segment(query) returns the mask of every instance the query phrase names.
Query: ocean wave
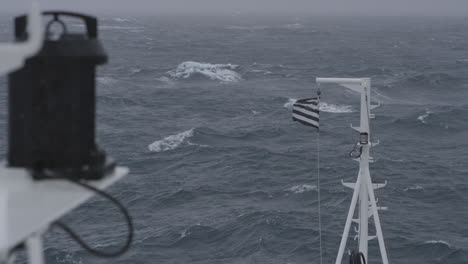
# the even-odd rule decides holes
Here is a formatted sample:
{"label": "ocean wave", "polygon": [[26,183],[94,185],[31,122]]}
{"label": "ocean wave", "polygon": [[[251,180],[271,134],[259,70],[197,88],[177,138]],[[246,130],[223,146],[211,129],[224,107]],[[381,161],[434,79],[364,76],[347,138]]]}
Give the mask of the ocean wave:
{"label": "ocean wave", "polygon": [[[143,30],[144,28],[145,27],[139,26],[126,26],[108,25],[101,25],[100,24],[99,29],[104,30]],[[71,27],[82,28],[86,27],[85,26],[84,24],[71,24]]]}
{"label": "ocean wave", "polygon": [[142,72],[144,70],[141,68],[132,68],[131,67],[130,72],[132,75],[135,74]]}
{"label": "ocean wave", "polygon": [[252,69],[248,72],[253,73],[260,73],[264,75],[268,75],[272,74],[272,72],[267,70],[257,69]]}
{"label": "ocean wave", "polygon": [[246,73],[251,74],[255,76],[263,76],[261,77],[268,75],[276,75],[284,73],[283,68],[285,67],[284,66],[280,64],[278,65],[259,63],[254,62],[253,64],[249,65]]}
{"label": "ocean wave", "polygon": [[173,80],[172,80],[166,76],[163,76],[155,79],[160,82],[162,82],[168,84],[173,84]]}
{"label": "ocean wave", "polygon": [[425,189],[421,186],[417,185],[415,186],[404,188],[405,193],[406,192],[411,191],[422,191]]}
{"label": "ocean wave", "polygon": [[427,120],[426,119],[432,114],[434,113],[426,109],[425,114],[418,116],[417,119],[418,120],[422,123],[425,124],[427,124]]}
{"label": "ocean wave", "polygon": [[320,111],[331,113],[349,113],[353,112],[352,107],[347,105],[342,105],[328,104],[325,102],[320,102]]}
{"label": "ocean wave", "polygon": [[304,185],[300,185],[294,186],[292,187],[287,189],[286,191],[292,192],[296,194],[298,194],[302,193],[316,190],[317,187],[313,185],[312,185],[302,184]]}
{"label": "ocean wave", "polygon": [[114,18],[113,21],[120,22],[130,22],[131,20],[132,19],[124,18]]}
{"label": "ocean wave", "polygon": [[[331,113],[349,113],[353,112],[353,110],[351,106],[345,105],[341,105],[329,104],[325,102],[321,101],[323,102],[320,102],[320,111]],[[289,98],[288,102],[284,103],[284,107],[291,110],[293,106],[293,105],[298,99]]]}
{"label": "ocean wave", "polygon": [[55,260],[57,263],[78,264],[82,264],[83,262],[82,258],[80,257],[75,256],[75,254],[74,253],[66,252],[58,252],[54,254],[55,255]]}
{"label": "ocean wave", "polygon": [[212,80],[215,80],[223,82],[237,82],[243,79],[242,78],[241,75],[234,70],[240,66],[231,64],[217,64],[203,63],[191,61],[187,61],[178,65],[176,69],[168,72],[171,77],[177,79],[188,79],[193,77],[199,75],[206,77]]}
{"label": "ocean wave", "polygon": [[106,25],[99,26],[99,29],[104,30],[143,30],[144,28],[145,27],[137,26],[121,26],[107,25]]}
{"label": "ocean wave", "polygon": [[292,24],[288,24],[283,26],[283,28],[290,29],[294,30],[301,29],[304,27],[302,24],[298,23],[294,23]]}
{"label": "ocean wave", "polygon": [[456,63],[461,64],[468,64],[468,59],[458,59],[457,58]]}
{"label": "ocean wave", "polygon": [[[461,131],[466,130],[466,124],[468,121],[468,105],[440,105],[438,106],[431,106],[427,108],[419,109],[416,112],[409,115],[403,116],[393,120],[392,123],[399,123],[411,126],[416,129],[421,129],[424,125],[424,127],[428,126],[439,129],[455,131]],[[429,132],[433,130],[425,130],[425,132]]]}
{"label": "ocean wave", "polygon": [[449,248],[452,246],[447,242],[442,240],[427,240],[429,241],[425,241],[424,244],[436,244],[445,246]]}
{"label": "ocean wave", "polygon": [[264,30],[270,28],[269,26],[259,26],[261,25],[253,26],[238,26],[232,25],[234,26],[229,26],[225,27],[225,29],[232,30],[247,30],[251,31],[258,30]]}
{"label": "ocean wave", "polygon": [[98,77],[97,79],[98,83],[105,85],[111,85],[116,83],[117,81],[117,80],[111,77]]}
{"label": "ocean wave", "polygon": [[192,127],[192,129],[173,135],[168,136],[161,140],[157,141],[156,141],[149,145],[148,148],[151,152],[162,152],[175,149],[176,148],[180,146],[185,142],[190,145],[194,145],[187,140],[192,137],[193,137],[194,133],[194,129]]}
{"label": "ocean wave", "polygon": [[415,74],[411,76],[407,77],[406,81],[411,84],[414,84],[430,86],[438,86],[443,84],[444,85],[457,83],[457,82],[461,81],[461,79],[457,77],[450,74],[438,72],[434,72],[436,73],[420,74]]}

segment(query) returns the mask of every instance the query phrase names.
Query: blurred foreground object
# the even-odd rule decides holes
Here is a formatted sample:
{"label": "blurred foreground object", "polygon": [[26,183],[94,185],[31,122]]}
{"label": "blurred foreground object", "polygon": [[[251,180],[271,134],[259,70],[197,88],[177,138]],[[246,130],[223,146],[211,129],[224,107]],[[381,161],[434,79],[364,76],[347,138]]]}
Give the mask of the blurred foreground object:
{"label": "blurred foreground object", "polygon": [[[124,167],[116,167],[95,144],[95,66],[106,62],[108,58],[97,39],[97,20],[92,17],[66,12],[44,12],[44,16],[52,16],[52,20],[47,24],[45,38],[42,29],[42,21],[38,5],[34,5],[29,16],[21,16],[15,19],[15,28],[16,44],[0,44],[0,74],[9,73],[9,146],[8,161],[0,163],[0,264],[13,263],[17,252],[22,249],[26,250],[29,263],[36,264],[44,264],[44,252],[42,236],[52,226],[61,228],[91,254],[102,257],[114,257],[125,253],[129,248],[133,238],[133,224],[126,208],[115,199],[102,191],[128,174],[128,169]],[[123,247],[111,252],[99,251],[90,247],[68,226],[57,220],[96,194],[100,195],[114,204],[124,216],[128,227],[128,237]],[[69,34],[61,16],[70,16],[82,19],[86,24],[87,34]],[[61,30],[57,35],[54,28]]]}
{"label": "blurred foreground object", "polygon": [[[98,148],[95,142],[95,88],[96,66],[107,62],[107,56],[100,42],[97,38],[97,18],[69,12],[43,12],[45,17],[53,17],[46,26],[44,44],[39,53],[26,60],[25,66],[9,75],[9,138],[8,167],[23,167],[42,170],[60,170],[61,175],[70,178],[80,178],[95,179],[102,178],[106,172],[113,169],[113,162],[107,161],[104,152]],[[20,16],[15,19],[15,40],[20,43],[27,38],[26,25],[28,20],[26,16]],[[62,17],[80,18],[85,24],[86,33],[70,33]],[[39,179],[48,175],[35,174]]]}

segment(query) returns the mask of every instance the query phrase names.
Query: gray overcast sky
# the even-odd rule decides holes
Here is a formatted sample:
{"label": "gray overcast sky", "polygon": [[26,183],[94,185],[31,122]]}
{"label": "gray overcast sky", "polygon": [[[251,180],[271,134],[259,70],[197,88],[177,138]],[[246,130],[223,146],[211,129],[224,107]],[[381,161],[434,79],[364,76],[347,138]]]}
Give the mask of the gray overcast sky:
{"label": "gray overcast sky", "polygon": [[[159,13],[262,13],[301,13],[324,14],[361,14],[378,15],[382,14],[395,15],[410,15],[414,14],[427,15],[468,15],[468,0],[38,0],[44,8],[65,9],[70,9],[82,11],[100,12],[125,14],[146,13],[144,14]],[[0,10],[15,11],[23,10],[27,7],[30,0],[0,0],[2,6]]]}

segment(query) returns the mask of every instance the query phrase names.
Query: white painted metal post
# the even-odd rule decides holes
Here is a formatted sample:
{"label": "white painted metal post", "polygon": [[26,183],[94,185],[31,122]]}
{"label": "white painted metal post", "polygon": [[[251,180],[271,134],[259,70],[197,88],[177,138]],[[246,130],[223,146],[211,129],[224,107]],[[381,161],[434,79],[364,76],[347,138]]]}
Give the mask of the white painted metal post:
{"label": "white painted metal post", "polygon": [[369,205],[367,183],[366,179],[369,173],[368,162],[369,150],[367,146],[363,146],[363,152],[361,155],[360,167],[360,172],[361,176],[360,181],[357,182],[356,186],[361,186],[359,196],[359,230],[359,252],[363,253],[366,260],[368,255],[368,224],[369,210],[368,212]]}
{"label": "white painted metal post", "polygon": [[[357,184],[355,187],[352,198],[351,203],[346,221],[345,226],[340,244],[339,250],[337,256],[335,264],[341,264],[344,252],[349,234],[349,232],[356,206],[361,186]],[[359,172],[357,182],[359,182],[362,177],[362,176],[361,172],[360,174]]]}
{"label": "white painted metal post", "polygon": [[44,259],[42,238],[42,234],[41,233],[37,233],[27,239],[26,242],[26,247],[28,258],[30,264],[44,264]]}
{"label": "white painted metal post", "polygon": [[[3,186],[1,187],[0,188],[0,216],[3,216],[7,214],[8,210],[8,190],[6,190]],[[5,217],[0,217],[0,245],[3,245],[7,243],[8,238],[7,233],[8,235],[8,219]],[[6,256],[0,256],[1,257],[7,257],[8,253],[9,252],[0,252],[0,254],[4,255]],[[2,249],[4,248],[0,249],[0,250],[4,250]]]}
{"label": "white painted metal post", "polygon": [[377,207],[374,192],[372,185],[372,181],[370,175],[367,178],[368,188],[369,192],[369,196],[371,204],[371,209],[373,213],[373,217],[374,219],[379,246],[383,264],[388,264],[388,258],[386,250],[385,242],[384,241],[382,229]]}
{"label": "white painted metal post", "polygon": [[361,97],[360,112],[360,127],[354,128],[361,133],[367,133],[367,143],[361,145],[362,151],[359,159],[360,167],[356,183],[355,184],[347,183],[342,183],[348,187],[354,188],[353,195],[344,230],[335,264],[341,264],[348,237],[351,224],[358,198],[360,207],[358,214],[360,215],[357,221],[359,225],[358,235],[359,239],[359,251],[363,253],[368,264],[368,245],[369,237],[368,233],[369,205],[369,200],[374,220],[383,264],[388,264],[388,259],[376,203],[374,192],[374,186],[372,182],[369,169],[370,155],[370,149],[372,145],[370,138],[371,133],[370,128],[370,109],[377,107],[371,106],[370,98],[371,80],[368,78],[316,78],[317,83],[329,83],[338,84],[360,93]]}
{"label": "white painted metal post", "polygon": [[[363,253],[366,260],[368,260],[368,232],[369,202],[368,195],[367,180],[366,180],[369,176],[369,160],[370,144],[362,145],[362,152],[360,158],[360,173],[363,174],[359,182],[357,182],[357,185],[361,185],[360,198],[359,223],[359,252]],[[368,94],[370,90],[370,79],[362,79],[361,88],[361,98],[360,121],[360,133],[366,133],[370,136],[369,121],[369,112],[370,104]]]}

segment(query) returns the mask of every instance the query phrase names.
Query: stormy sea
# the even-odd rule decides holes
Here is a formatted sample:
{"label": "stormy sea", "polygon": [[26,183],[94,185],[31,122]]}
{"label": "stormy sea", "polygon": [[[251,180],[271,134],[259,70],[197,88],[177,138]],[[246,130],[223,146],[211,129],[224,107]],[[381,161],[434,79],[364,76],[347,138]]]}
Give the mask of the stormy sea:
{"label": "stormy sea", "polygon": [[[283,264],[320,263],[317,186],[317,137],[315,129],[292,121],[291,106],[296,99],[314,97],[317,91],[316,77],[372,77],[372,102],[382,106],[372,111],[376,117],[372,122],[372,141],[380,140],[380,145],[372,149],[371,177],[375,183],[389,182],[387,186],[376,191],[379,206],[389,208],[379,213],[391,263],[427,264],[431,263],[460,264],[468,261],[468,18],[439,17],[257,16],[240,15],[218,16],[161,15],[150,17],[107,16],[100,16],[99,36],[110,57],[109,63],[99,68],[97,75],[97,123],[98,143],[123,166],[130,167],[130,175],[107,190],[127,206],[135,221],[135,241],[127,254],[112,260],[93,257],[60,230],[53,228],[46,234],[46,263],[154,263],[235,264],[248,263]],[[347,156],[360,136],[349,125],[359,125],[359,96],[351,90],[332,85],[321,85],[320,160],[322,234],[324,263],[334,263],[353,191],[341,185],[340,181],[356,181],[359,165]],[[126,238],[125,221],[108,200],[94,198],[62,219],[76,230],[86,241],[100,249],[117,248]],[[7,147],[7,78],[0,78],[0,157],[5,158]],[[13,15],[2,15],[0,19],[0,41],[13,40]],[[369,241],[370,263],[381,263],[377,239]],[[347,251],[357,249],[356,232],[352,226],[344,259],[347,264]],[[80,21],[70,21],[67,26],[70,31],[82,32],[84,28]],[[17,263],[26,263],[25,257],[21,256]]]}

